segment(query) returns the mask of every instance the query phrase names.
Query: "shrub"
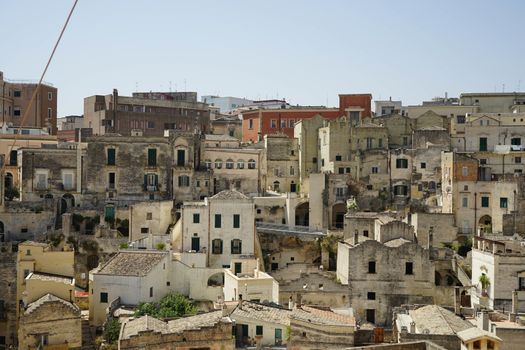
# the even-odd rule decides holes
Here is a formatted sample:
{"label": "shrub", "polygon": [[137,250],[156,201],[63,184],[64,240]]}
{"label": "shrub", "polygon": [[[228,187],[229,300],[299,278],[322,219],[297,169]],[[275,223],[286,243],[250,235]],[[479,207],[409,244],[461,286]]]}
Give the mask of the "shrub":
{"label": "shrub", "polygon": [[107,342],[111,343],[115,343],[118,340],[120,332],[120,322],[116,319],[111,319],[111,320],[107,322],[104,328],[104,336]]}

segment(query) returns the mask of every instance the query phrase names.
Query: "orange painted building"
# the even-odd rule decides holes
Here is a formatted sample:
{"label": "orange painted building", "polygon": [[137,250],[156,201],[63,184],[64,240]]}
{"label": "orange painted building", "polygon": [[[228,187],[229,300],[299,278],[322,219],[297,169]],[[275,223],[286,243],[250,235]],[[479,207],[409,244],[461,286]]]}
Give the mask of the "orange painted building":
{"label": "orange painted building", "polygon": [[316,115],[320,115],[327,119],[335,119],[344,115],[357,111],[362,118],[367,118],[372,116],[371,106],[372,94],[347,94],[343,95],[339,95],[340,100],[340,104],[339,108],[300,108],[278,109],[260,109],[243,112],[242,131],[242,142],[257,142],[263,139],[264,136],[268,134],[283,133],[292,138],[294,137],[294,125],[298,120],[309,119]]}

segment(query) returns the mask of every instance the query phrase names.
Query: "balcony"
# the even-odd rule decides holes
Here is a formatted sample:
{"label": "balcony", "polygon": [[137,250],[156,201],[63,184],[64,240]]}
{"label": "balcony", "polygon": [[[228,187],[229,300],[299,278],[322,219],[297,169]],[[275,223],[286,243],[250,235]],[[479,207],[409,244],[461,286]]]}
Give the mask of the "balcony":
{"label": "balcony", "polygon": [[146,185],[145,188],[146,191],[149,192],[154,192],[158,190],[158,186],[156,185]]}

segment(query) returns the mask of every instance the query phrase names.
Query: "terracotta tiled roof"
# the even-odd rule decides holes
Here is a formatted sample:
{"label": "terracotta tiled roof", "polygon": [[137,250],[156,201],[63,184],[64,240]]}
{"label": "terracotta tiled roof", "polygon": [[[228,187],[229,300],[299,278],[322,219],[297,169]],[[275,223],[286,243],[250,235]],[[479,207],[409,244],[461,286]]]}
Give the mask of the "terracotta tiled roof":
{"label": "terracotta tiled roof", "polygon": [[409,314],[415,323],[416,327],[417,333],[422,333],[437,334],[452,335],[469,328],[474,327],[471,323],[455,315],[454,313],[436,305],[427,305],[415,310],[410,310]]}
{"label": "terracotta tiled roof", "polygon": [[239,318],[257,320],[285,325],[289,325],[289,318],[293,312],[291,310],[275,307],[244,301],[239,304],[231,314],[230,317],[233,319]]}
{"label": "terracotta tiled roof", "polygon": [[211,197],[211,199],[228,200],[239,200],[248,199],[248,197],[242,193],[235,190],[224,190]]}
{"label": "terracotta tiled roof", "polygon": [[145,276],[169,254],[169,252],[145,251],[121,251],[111,259],[96,272],[96,274],[102,274],[126,276]]}
{"label": "terracotta tiled roof", "polygon": [[24,313],[26,315],[28,315],[37,310],[38,308],[47,303],[61,303],[65,305],[70,308],[73,312],[78,313],[80,316],[80,309],[74,304],[51,294],[47,294],[32,303],[30,303]]}
{"label": "terracotta tiled roof", "polygon": [[356,322],[354,317],[345,315],[338,314],[330,310],[325,310],[313,307],[307,306],[303,306],[300,308],[298,308],[293,311],[292,316],[293,319],[297,319],[302,321],[306,321],[310,323],[322,325],[331,325],[338,326],[336,325],[356,326]]}
{"label": "terracotta tiled roof", "polygon": [[188,317],[184,317],[166,322],[150,316],[143,316],[139,318],[126,321],[123,326],[120,339],[128,339],[133,336],[137,335],[141,332],[145,332],[150,331],[162,334],[169,334],[180,333],[187,330],[198,330],[202,328],[215,326],[218,322],[225,322],[229,323],[232,321],[229,318],[222,315],[222,311],[216,311]]}

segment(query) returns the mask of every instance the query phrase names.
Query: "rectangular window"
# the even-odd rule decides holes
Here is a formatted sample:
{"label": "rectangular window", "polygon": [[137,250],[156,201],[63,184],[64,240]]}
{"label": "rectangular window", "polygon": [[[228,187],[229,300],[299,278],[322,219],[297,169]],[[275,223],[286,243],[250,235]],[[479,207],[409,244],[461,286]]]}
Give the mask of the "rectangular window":
{"label": "rectangular window", "polygon": [[233,228],[240,228],[240,215],[238,214],[234,214],[233,217]]}
{"label": "rectangular window", "polygon": [[467,197],[463,197],[462,200],[462,207],[467,208],[468,206],[468,199]]}
{"label": "rectangular window", "polygon": [[215,214],[215,218],[214,227],[217,228],[221,228],[221,214]]}
{"label": "rectangular window", "polygon": [[484,196],[482,197],[481,198],[481,206],[484,207],[489,207],[489,197]]}
{"label": "rectangular window", "polygon": [[426,163],[425,162],[421,162],[420,167],[420,168],[425,169],[426,169]]}
{"label": "rectangular window", "polygon": [[462,168],[462,176],[466,176],[464,177],[468,176],[469,172],[468,169],[469,168],[465,166],[463,167]]}
{"label": "rectangular window", "polygon": [[14,107],[13,110],[13,115],[16,116],[21,116],[21,108],[19,107]]}
{"label": "rectangular window", "polygon": [[374,292],[367,292],[367,300],[375,300],[376,298],[376,293]]}
{"label": "rectangular window", "polygon": [[153,296],[153,287],[150,287],[149,294],[150,298],[154,297]]}
{"label": "rectangular window", "polygon": [[220,239],[214,239],[212,242],[212,253],[215,254],[222,254],[223,252],[222,240]]}
{"label": "rectangular window", "polygon": [[107,186],[111,189],[114,189],[115,187],[115,174],[114,172],[110,172],[109,174],[108,172],[108,182],[109,186]]}
{"label": "rectangular window", "polygon": [[52,92],[48,92],[48,99],[50,102],[53,98],[53,93]]}
{"label": "rectangular window", "polygon": [[272,128],[276,128],[277,122],[277,120],[273,119],[270,121],[270,127]]}
{"label": "rectangular window", "polygon": [[147,127],[148,129],[152,129],[155,128],[155,122],[153,121],[148,121],[147,123]]}
{"label": "rectangular window", "polygon": [[500,200],[500,208],[506,208],[504,209],[508,208],[508,199],[505,197],[501,197]]}
{"label": "rectangular window", "polygon": [[515,137],[511,139],[511,145],[513,145],[517,146],[521,145],[521,138],[519,137]]}
{"label": "rectangular window", "polygon": [[290,166],[290,176],[294,176],[295,174],[295,168],[292,166]]}
{"label": "rectangular window", "polygon": [[238,239],[235,239],[231,241],[231,254],[242,254],[242,241]]}
{"label": "rectangular window", "polygon": [[14,93],[14,97],[21,97],[21,91],[17,90],[15,90]]}
{"label": "rectangular window", "polygon": [[408,168],[408,159],[407,159],[399,158],[401,159],[396,159],[396,168],[401,169],[399,168],[406,169]]}
{"label": "rectangular window", "polygon": [[290,119],[289,122],[289,127],[292,128],[294,127],[295,120],[294,119]]}
{"label": "rectangular window", "polygon": [[149,148],[151,149],[148,149],[148,166],[156,166],[157,164],[157,150],[153,148]]}
{"label": "rectangular window", "polygon": [[374,261],[369,261],[368,264],[368,273],[373,274],[377,273],[376,272],[376,262]]}
{"label": "rectangular window", "polygon": [[186,187],[190,186],[190,180],[189,176],[183,175],[178,177],[178,186],[181,187]]}
{"label": "rectangular window", "polygon": [[406,262],[405,267],[405,274],[408,275],[413,275],[413,262]]}
{"label": "rectangular window", "polygon": [[366,138],[366,149],[370,149],[373,148],[373,138]]}
{"label": "rectangular window", "polygon": [[141,234],[148,234],[149,230],[147,227],[142,227],[141,230]]}
{"label": "rectangular window", "polygon": [[107,165],[115,165],[116,163],[116,150],[113,148],[108,148],[107,151]]}
{"label": "rectangular window", "polygon": [[256,328],[256,335],[258,336],[262,336],[263,334],[263,326],[257,325]]}
{"label": "rectangular window", "polygon": [[375,174],[379,173],[379,168],[377,167],[372,167],[372,173]]}
{"label": "rectangular window", "polygon": [[340,167],[342,168],[338,168],[338,174],[344,174],[344,168]]}
{"label": "rectangular window", "polygon": [[487,151],[487,138],[485,137],[480,137],[479,140],[479,151]]}
{"label": "rectangular window", "polygon": [[52,118],[52,108],[48,108],[48,118]]}
{"label": "rectangular window", "polygon": [[100,303],[107,303],[108,301],[108,293],[106,292],[101,292],[100,295]]}
{"label": "rectangular window", "polygon": [[281,120],[280,127],[282,128],[286,128],[287,126],[287,120]]}
{"label": "rectangular window", "polygon": [[248,121],[249,123],[249,127],[248,125],[249,129],[253,129],[253,119],[249,119]]}
{"label": "rectangular window", "polygon": [[480,159],[479,162],[480,160],[480,165],[486,165],[487,163],[487,159]]}
{"label": "rectangular window", "polygon": [[63,186],[64,190],[72,190],[73,188],[73,174],[71,173],[64,173],[63,176]]}
{"label": "rectangular window", "polygon": [[146,216],[146,220],[152,220],[152,212],[148,212]]}
{"label": "rectangular window", "polygon": [[378,140],[378,148],[383,148],[383,140],[384,139],[380,138]]}
{"label": "rectangular window", "polygon": [[10,153],[10,160],[9,165],[16,166],[17,164],[17,159],[18,151],[16,150],[11,150]]}
{"label": "rectangular window", "polygon": [[407,146],[408,144],[408,138],[409,137],[405,136],[403,138],[403,146]]}
{"label": "rectangular window", "polygon": [[193,223],[198,223],[196,224],[200,223],[200,214],[198,213],[194,213],[193,216]]}
{"label": "rectangular window", "polygon": [[515,157],[514,159],[516,164],[520,164],[522,162],[522,158],[520,157]]}

